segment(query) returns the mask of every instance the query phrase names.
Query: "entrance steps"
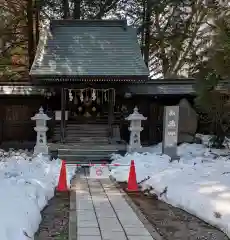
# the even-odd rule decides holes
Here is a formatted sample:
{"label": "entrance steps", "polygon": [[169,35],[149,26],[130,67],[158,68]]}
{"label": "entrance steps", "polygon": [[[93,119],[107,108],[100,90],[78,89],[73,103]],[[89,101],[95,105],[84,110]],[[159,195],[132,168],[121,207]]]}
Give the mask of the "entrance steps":
{"label": "entrance steps", "polygon": [[[84,143],[88,145],[102,144],[107,144],[109,143],[108,134],[108,125],[104,124],[85,124],[67,123],[65,129],[65,143],[74,143],[78,144],[80,143]],[[53,142],[57,141],[59,142],[61,137],[61,133],[60,124],[59,124],[55,126],[53,137]]]}
{"label": "entrance steps", "polygon": [[103,145],[99,144],[89,145],[84,143],[76,144],[77,143],[71,144],[50,143],[49,146],[49,151],[54,158],[58,157],[61,159],[66,160],[68,164],[85,163],[94,162],[92,163],[102,162],[106,161],[106,162],[110,161],[110,158],[111,154],[115,153],[124,154],[126,151],[126,145],[122,144],[105,144]]}
{"label": "entrance steps", "polygon": [[119,153],[126,152],[126,145],[121,143],[120,144],[113,142],[113,143],[109,141],[108,132],[108,124],[98,123],[85,124],[81,124],[74,122],[66,122],[65,133],[65,142],[60,144],[61,131],[60,124],[56,125],[54,132],[54,136],[51,143],[49,145],[49,151],[53,157],[58,157],[67,161],[67,163],[72,163],[72,164],[81,162],[82,163],[109,161],[112,153]]}

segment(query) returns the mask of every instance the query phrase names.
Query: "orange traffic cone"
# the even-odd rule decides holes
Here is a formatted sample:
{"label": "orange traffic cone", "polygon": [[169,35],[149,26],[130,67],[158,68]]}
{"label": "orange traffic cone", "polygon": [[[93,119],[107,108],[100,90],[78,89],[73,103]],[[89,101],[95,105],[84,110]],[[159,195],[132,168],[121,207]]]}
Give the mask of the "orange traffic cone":
{"label": "orange traffic cone", "polygon": [[58,185],[57,187],[57,191],[61,192],[65,192],[68,191],[67,181],[66,172],[66,164],[64,160],[62,160],[61,168],[60,172]]}
{"label": "orange traffic cone", "polygon": [[128,182],[127,191],[130,192],[138,192],[138,186],[136,178],[136,174],[134,160],[131,160],[130,170],[129,175]]}

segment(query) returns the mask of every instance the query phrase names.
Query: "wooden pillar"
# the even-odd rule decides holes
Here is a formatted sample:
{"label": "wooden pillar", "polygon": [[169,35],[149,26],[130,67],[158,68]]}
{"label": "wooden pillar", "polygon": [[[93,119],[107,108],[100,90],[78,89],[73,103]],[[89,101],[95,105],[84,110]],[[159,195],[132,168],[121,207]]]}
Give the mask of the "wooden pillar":
{"label": "wooden pillar", "polygon": [[60,125],[61,129],[60,133],[61,131],[61,143],[64,143],[65,141],[65,118],[66,102],[66,90],[67,89],[63,88],[61,90],[61,123]]}
{"label": "wooden pillar", "polygon": [[114,106],[115,94],[115,90],[113,89],[109,91],[109,99],[108,106],[109,104],[108,108],[109,106],[108,113],[108,122],[109,134],[109,138],[112,139],[113,137],[113,130],[114,114]]}

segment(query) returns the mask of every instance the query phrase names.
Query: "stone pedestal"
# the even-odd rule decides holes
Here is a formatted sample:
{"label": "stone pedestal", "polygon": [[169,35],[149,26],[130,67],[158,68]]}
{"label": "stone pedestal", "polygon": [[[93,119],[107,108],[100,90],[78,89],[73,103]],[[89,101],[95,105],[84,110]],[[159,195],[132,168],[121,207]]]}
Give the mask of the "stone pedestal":
{"label": "stone pedestal", "polygon": [[134,109],[134,112],[127,117],[126,120],[130,121],[130,128],[129,126],[130,135],[129,146],[128,144],[127,151],[130,152],[139,152],[142,147],[141,145],[140,134],[143,129],[141,126],[141,122],[142,120],[146,120],[147,118],[143,116],[143,115],[138,112],[138,108],[136,106]]}
{"label": "stone pedestal", "polygon": [[45,114],[44,113],[42,106],[39,110],[39,113],[38,113],[33,117],[31,119],[36,121],[36,126],[34,129],[37,133],[36,146],[35,144],[34,150],[34,154],[40,154],[40,153],[44,154],[48,154],[47,138],[46,133],[48,129],[48,128],[46,125],[47,121],[51,119]]}
{"label": "stone pedestal", "polygon": [[171,157],[171,160],[175,160],[179,158],[177,154],[178,131],[178,123],[179,111],[179,107],[177,106],[165,106],[164,111],[164,117],[163,136],[162,149],[162,153],[163,153]]}

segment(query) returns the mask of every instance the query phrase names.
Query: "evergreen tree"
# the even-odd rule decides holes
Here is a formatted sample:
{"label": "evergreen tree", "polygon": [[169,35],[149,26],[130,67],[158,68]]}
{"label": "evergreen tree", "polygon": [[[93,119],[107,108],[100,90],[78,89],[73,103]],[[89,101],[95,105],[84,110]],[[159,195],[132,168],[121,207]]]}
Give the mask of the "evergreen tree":
{"label": "evergreen tree", "polygon": [[221,6],[221,7],[212,12],[213,20],[212,24],[213,32],[211,40],[211,45],[203,51],[203,57],[204,61],[199,65],[199,72],[197,76],[197,92],[196,103],[198,107],[205,115],[211,129],[211,133],[215,135],[212,139],[212,144],[216,147],[221,147],[225,138],[229,131],[230,125],[230,96],[228,88],[221,88],[221,84],[223,80],[230,80],[230,72],[229,68],[230,64],[230,19],[229,8],[225,6]]}

